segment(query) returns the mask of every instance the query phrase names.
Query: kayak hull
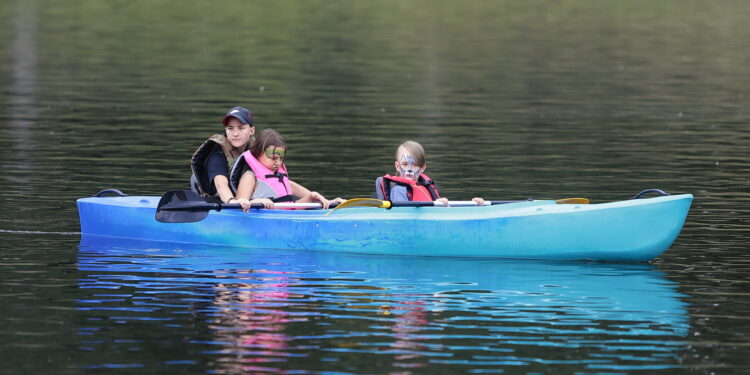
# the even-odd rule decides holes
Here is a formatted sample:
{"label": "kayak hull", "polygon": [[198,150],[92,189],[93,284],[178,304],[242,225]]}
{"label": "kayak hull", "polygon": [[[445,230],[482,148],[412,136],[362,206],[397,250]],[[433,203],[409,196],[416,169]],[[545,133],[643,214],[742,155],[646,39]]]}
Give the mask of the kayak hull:
{"label": "kayak hull", "polygon": [[146,196],[80,198],[78,203],[82,235],[137,239],[183,243],[245,247],[399,255],[544,259],[567,260],[582,259],[624,261],[646,261],[662,254],[677,238],[686,219],[693,197],[688,194],[589,205],[557,204],[553,201],[532,201],[480,207],[401,207],[388,210],[379,208],[345,208],[326,215],[331,210],[252,210],[248,213],[237,210],[211,211],[204,220],[193,223],[162,223],[155,220],[155,211],[160,197]]}

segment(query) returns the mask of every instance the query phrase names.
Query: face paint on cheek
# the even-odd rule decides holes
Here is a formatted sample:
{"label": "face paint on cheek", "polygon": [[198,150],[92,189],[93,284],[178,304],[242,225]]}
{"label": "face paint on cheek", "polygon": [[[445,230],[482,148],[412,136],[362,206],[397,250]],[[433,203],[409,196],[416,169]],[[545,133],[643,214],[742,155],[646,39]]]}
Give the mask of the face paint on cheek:
{"label": "face paint on cheek", "polygon": [[399,172],[401,176],[411,179],[415,179],[419,174],[421,167],[414,165],[414,159],[411,155],[403,153],[400,157],[401,162],[399,165]]}
{"label": "face paint on cheek", "polygon": [[267,160],[267,164],[263,164],[268,168],[274,171],[274,172],[280,168],[283,163],[286,153],[286,149],[277,149],[276,146],[270,146],[265,152],[265,160]]}

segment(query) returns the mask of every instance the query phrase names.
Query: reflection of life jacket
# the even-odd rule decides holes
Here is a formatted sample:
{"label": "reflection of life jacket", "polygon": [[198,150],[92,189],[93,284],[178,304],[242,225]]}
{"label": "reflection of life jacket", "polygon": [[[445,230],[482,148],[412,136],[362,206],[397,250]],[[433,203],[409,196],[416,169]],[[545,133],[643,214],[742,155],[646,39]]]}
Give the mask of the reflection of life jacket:
{"label": "reflection of life jacket", "polygon": [[410,201],[433,201],[440,198],[439,192],[437,190],[433,181],[426,174],[420,174],[417,181],[415,181],[402,177],[392,176],[388,174],[379,179],[380,183],[379,189],[382,195],[385,200],[390,200],[390,192],[393,184],[404,186],[407,188],[407,195]]}
{"label": "reflection of life jacket", "polygon": [[[203,196],[207,196],[211,183],[208,179],[208,174],[206,168],[206,163],[210,154],[214,153],[217,149],[221,149],[227,160],[228,170],[235,162],[236,158],[232,156],[231,151],[232,147],[230,142],[221,134],[214,134],[201,144],[199,148],[196,150],[191,159],[191,168],[192,172],[191,183],[191,189],[195,192]],[[253,137],[248,144],[246,150],[250,147],[253,142]]]}
{"label": "reflection of life jacket", "polygon": [[276,202],[293,201],[292,189],[288,177],[286,168],[284,164],[279,167],[276,172],[266,167],[247,150],[237,160],[230,173],[230,184],[235,193],[243,173],[249,170],[253,172],[256,178],[256,186],[251,198],[268,198]]}

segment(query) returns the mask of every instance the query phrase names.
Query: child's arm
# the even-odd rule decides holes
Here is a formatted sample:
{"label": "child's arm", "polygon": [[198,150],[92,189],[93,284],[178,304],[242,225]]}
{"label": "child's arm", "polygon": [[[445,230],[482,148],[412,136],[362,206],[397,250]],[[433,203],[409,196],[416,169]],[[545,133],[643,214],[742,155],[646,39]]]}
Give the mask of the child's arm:
{"label": "child's arm", "polygon": [[245,172],[241,178],[237,190],[237,194],[236,198],[246,213],[248,211],[252,203],[262,203],[265,208],[273,208],[273,203],[270,199],[262,198],[250,200],[250,198],[255,190],[256,180],[254,173],[250,172]]}
{"label": "child's arm", "polygon": [[321,194],[315,191],[311,191],[303,186],[293,181],[289,180],[289,182],[292,188],[292,194],[296,197],[300,198],[296,201],[300,203],[313,202],[320,202],[325,210],[327,209],[331,202],[341,203],[344,200],[341,198],[337,198],[332,201],[330,201]]}
{"label": "child's arm", "polygon": [[311,193],[311,191],[303,186],[291,180],[289,180],[289,182],[292,188],[292,194],[293,196],[301,198]]}
{"label": "child's arm", "polygon": [[237,199],[245,199],[249,200],[251,196],[255,189],[256,183],[257,181],[254,173],[250,172],[245,172],[242,176],[238,185],[237,190]]}

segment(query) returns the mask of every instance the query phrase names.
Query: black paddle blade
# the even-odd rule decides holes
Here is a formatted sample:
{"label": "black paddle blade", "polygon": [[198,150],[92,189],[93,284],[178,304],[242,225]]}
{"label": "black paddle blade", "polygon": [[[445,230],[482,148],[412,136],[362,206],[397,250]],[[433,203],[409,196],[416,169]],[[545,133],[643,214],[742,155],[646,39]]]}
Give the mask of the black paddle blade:
{"label": "black paddle blade", "polygon": [[167,223],[189,223],[201,221],[206,217],[211,209],[217,208],[217,204],[207,202],[204,198],[189,190],[181,190],[179,191],[170,191],[164,194],[158,204],[155,215],[155,219],[160,222]]}

